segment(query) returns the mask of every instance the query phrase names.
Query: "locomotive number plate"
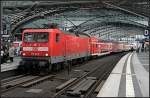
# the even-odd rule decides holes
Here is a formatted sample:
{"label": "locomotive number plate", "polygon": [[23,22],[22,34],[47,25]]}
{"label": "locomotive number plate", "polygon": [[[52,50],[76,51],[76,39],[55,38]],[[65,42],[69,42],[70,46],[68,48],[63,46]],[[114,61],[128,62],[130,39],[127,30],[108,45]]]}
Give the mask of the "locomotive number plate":
{"label": "locomotive number plate", "polygon": [[33,51],[38,51],[38,48],[37,47],[33,47],[32,50]]}

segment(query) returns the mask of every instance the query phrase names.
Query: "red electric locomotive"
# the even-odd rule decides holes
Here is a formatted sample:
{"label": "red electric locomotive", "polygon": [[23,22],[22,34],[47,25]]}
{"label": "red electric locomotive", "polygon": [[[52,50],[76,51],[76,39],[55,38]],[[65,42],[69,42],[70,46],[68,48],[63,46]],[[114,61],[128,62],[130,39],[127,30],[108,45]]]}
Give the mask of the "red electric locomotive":
{"label": "red electric locomotive", "polygon": [[84,34],[79,34],[69,33],[65,31],[62,31],[56,28],[51,28],[53,29],[27,29],[23,31],[22,42],[22,60],[20,63],[19,70],[25,70],[23,71],[31,70],[38,71],[44,69],[44,71],[48,71],[53,70],[51,69],[57,70],[63,67],[63,65],[62,63],[79,59],[87,59],[90,55],[90,48],[89,41],[90,43],[90,38],[88,35]]}

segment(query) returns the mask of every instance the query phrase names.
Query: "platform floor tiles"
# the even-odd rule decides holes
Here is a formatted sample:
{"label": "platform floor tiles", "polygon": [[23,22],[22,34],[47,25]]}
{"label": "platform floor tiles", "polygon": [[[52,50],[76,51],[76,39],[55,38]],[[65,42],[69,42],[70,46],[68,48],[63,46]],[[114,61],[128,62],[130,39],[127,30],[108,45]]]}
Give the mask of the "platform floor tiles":
{"label": "platform floor tiles", "polygon": [[137,53],[137,55],[141,63],[144,67],[146,70],[147,71],[149,72],[149,52],[139,52],[141,53]]}
{"label": "platform floor tiles", "polygon": [[19,64],[20,60],[21,62],[21,57],[14,57],[14,61],[12,62],[11,63],[9,59],[7,62],[8,63],[5,63],[1,64],[1,72],[12,70],[16,69]]}
{"label": "platform floor tiles", "polygon": [[113,70],[110,75],[107,79],[100,91],[97,97],[149,97],[149,62],[149,52],[145,53],[140,53],[132,52],[134,53],[129,53],[123,57],[122,57]]}

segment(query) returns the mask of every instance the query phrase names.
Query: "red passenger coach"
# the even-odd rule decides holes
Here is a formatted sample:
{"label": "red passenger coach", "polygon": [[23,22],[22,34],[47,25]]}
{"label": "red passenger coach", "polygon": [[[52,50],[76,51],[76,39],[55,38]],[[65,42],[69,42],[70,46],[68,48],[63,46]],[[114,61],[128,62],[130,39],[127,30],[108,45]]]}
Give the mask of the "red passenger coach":
{"label": "red passenger coach", "polygon": [[113,53],[118,52],[119,52],[119,43],[117,42],[112,42],[112,51]]}
{"label": "red passenger coach", "polygon": [[120,42],[121,43],[117,43],[119,44],[118,47],[118,51],[121,52],[122,52],[124,48],[124,44]]}
{"label": "red passenger coach", "polygon": [[109,43],[107,42],[99,42],[99,43],[101,47],[101,53],[108,52],[109,52]]}
{"label": "red passenger coach", "polygon": [[92,56],[97,55],[98,55],[99,51],[101,51],[99,47],[100,47],[99,42],[98,44],[98,39],[95,37],[91,37],[90,40],[90,52]]}
{"label": "red passenger coach", "polygon": [[111,47],[111,43],[103,41],[100,40],[94,37],[91,37],[90,42],[91,44],[90,45],[91,51],[91,55],[94,56],[99,56],[105,54],[109,54],[111,50],[112,46]]}

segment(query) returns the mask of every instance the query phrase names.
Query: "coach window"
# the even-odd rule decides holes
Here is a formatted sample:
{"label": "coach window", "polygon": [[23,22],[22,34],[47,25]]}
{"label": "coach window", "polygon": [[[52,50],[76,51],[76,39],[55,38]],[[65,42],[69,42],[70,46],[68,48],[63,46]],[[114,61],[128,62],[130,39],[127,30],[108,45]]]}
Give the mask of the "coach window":
{"label": "coach window", "polygon": [[58,43],[60,39],[60,36],[57,32],[56,34],[56,43]]}
{"label": "coach window", "polygon": [[96,44],[96,48],[98,48],[98,44]]}

